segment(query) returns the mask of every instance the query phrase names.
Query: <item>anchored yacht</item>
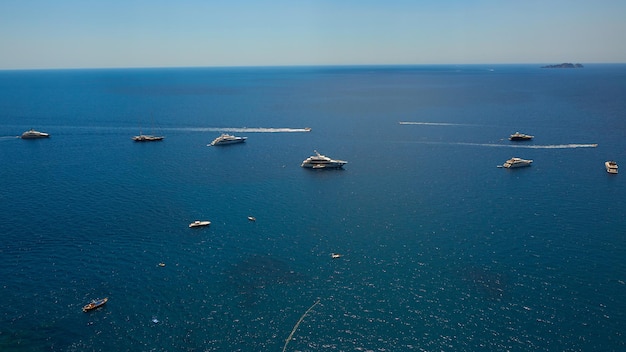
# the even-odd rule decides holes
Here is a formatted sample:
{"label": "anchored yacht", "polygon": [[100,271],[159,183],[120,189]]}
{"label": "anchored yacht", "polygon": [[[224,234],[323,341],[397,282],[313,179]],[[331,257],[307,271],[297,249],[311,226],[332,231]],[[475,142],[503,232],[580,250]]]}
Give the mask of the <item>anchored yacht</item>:
{"label": "anchored yacht", "polygon": [[514,141],[526,141],[530,140],[534,138],[534,136],[525,134],[519,132],[513,133],[515,134],[510,135],[509,140]]}
{"label": "anchored yacht", "polygon": [[309,157],[302,162],[301,166],[305,168],[321,169],[328,168],[341,168],[348,162],[341,160],[335,160],[323,155],[316,151],[314,151],[315,155]]}
{"label": "anchored yacht", "polygon": [[613,174],[618,174],[618,166],[616,162],[614,161],[606,161],[605,164],[606,169],[608,173]]}
{"label": "anchored yacht", "polygon": [[530,166],[533,161],[534,160],[529,160],[516,157],[513,157],[505,162],[503,165],[504,168],[516,168]]}

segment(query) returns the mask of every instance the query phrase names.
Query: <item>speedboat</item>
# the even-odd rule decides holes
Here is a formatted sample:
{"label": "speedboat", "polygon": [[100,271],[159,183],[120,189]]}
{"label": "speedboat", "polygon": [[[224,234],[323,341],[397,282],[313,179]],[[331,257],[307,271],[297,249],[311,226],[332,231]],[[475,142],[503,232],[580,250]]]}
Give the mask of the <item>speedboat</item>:
{"label": "speedboat", "polygon": [[29,139],[48,138],[50,134],[42,132],[34,130],[35,129],[31,129],[28,131],[24,132],[21,136],[22,139]]}
{"label": "speedboat", "polygon": [[237,137],[233,135],[226,134],[222,134],[211,142],[208,146],[224,145],[228,144],[243,143],[248,138],[246,137]]}
{"label": "speedboat", "polygon": [[108,297],[105,297],[107,298],[93,300],[82,308],[83,312],[87,312],[98,308],[102,306],[107,303],[108,299]]}
{"label": "speedboat", "polygon": [[189,224],[189,228],[200,227],[211,225],[209,224],[212,222],[208,221],[203,221],[197,220]]}
{"label": "speedboat", "polygon": [[614,161],[606,161],[605,164],[606,169],[608,173],[613,174],[618,174],[618,166],[616,162]]}
{"label": "speedboat", "polygon": [[164,139],[164,137],[163,136],[159,136],[147,135],[140,134],[140,135],[132,137],[133,140],[137,142],[143,142],[156,141],[160,141]]}
{"label": "speedboat", "polygon": [[521,167],[530,166],[533,161],[534,160],[529,160],[516,157],[513,157],[505,162],[502,166],[505,168],[516,168]]}
{"label": "speedboat", "polygon": [[335,168],[341,168],[348,162],[341,160],[335,160],[321,154],[315,150],[315,155],[309,157],[302,162],[301,167],[308,168],[316,169]]}
{"label": "speedboat", "polygon": [[331,253],[331,258],[333,259],[337,259],[342,257],[342,255],[338,253]]}
{"label": "speedboat", "polygon": [[253,222],[256,221],[256,218],[252,216],[248,216],[248,220]]}
{"label": "speedboat", "polygon": [[514,141],[526,141],[530,140],[534,138],[534,136],[525,134],[519,132],[513,133],[515,134],[510,135],[509,140]]}

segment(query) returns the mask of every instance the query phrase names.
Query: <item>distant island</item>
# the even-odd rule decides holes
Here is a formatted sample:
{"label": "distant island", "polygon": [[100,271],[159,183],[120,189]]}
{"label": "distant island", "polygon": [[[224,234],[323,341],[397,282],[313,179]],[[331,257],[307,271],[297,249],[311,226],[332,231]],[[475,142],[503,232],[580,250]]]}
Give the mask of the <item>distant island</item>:
{"label": "distant island", "polygon": [[563,63],[561,64],[557,64],[544,66],[541,68],[583,68],[583,65],[579,63],[575,64],[571,63]]}

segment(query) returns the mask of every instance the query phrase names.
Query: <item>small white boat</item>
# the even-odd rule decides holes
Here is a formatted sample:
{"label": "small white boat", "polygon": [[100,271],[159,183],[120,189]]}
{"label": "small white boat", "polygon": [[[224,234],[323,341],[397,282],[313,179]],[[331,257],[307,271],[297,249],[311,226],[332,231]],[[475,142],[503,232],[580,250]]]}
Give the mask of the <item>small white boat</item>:
{"label": "small white boat", "polygon": [[21,136],[22,139],[29,139],[48,138],[49,136],[49,134],[44,132],[37,131],[33,129],[29,129],[31,130],[24,132]]}
{"label": "small white boat", "polygon": [[331,256],[332,259],[337,259],[342,257],[342,255],[338,253],[332,253]]}
{"label": "small white boat", "polygon": [[533,161],[533,160],[524,159],[516,157],[513,157],[505,162],[502,166],[505,168],[516,168],[530,166]]}
{"label": "small white boat", "polygon": [[229,144],[242,143],[248,138],[246,137],[237,137],[233,135],[226,134],[222,134],[211,142],[209,145],[210,146],[225,145]]}
{"label": "small white boat", "polygon": [[197,220],[189,224],[189,228],[200,227],[202,227],[210,225],[211,222],[209,221],[203,221]]}
{"label": "small white boat", "polygon": [[605,163],[606,171],[611,174],[618,174],[618,166],[616,162],[614,161],[606,161]]}
{"label": "small white boat", "polygon": [[335,169],[344,167],[342,166],[348,163],[347,161],[341,160],[335,160],[321,154],[315,150],[315,155],[309,157],[302,162],[301,167],[306,168],[318,169],[333,168]]}
{"label": "small white boat", "polygon": [[253,222],[256,221],[256,218],[252,216],[248,216],[248,220]]}

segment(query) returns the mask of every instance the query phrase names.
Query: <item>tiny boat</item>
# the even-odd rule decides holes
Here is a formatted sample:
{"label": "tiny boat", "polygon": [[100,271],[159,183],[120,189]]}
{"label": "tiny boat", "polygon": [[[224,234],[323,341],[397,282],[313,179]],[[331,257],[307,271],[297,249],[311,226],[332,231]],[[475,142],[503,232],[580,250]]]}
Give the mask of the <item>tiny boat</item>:
{"label": "tiny boat", "polygon": [[197,220],[189,224],[189,228],[200,227],[211,225],[209,224],[212,222],[208,221],[203,221]]}
{"label": "tiny boat", "polygon": [[248,220],[253,222],[256,221],[256,218],[252,216],[248,216]]}
{"label": "tiny boat", "polygon": [[162,262],[157,265],[160,267],[165,267],[166,266],[164,262],[163,264]]}
{"label": "tiny boat", "polygon": [[332,253],[331,256],[332,259],[337,259],[342,257],[342,255],[338,253]]}
{"label": "tiny boat", "polygon": [[614,161],[606,161],[605,164],[606,171],[611,174],[618,174],[618,166],[616,162]]}
{"label": "tiny boat", "polygon": [[107,298],[93,300],[82,308],[83,312],[87,312],[98,308],[102,306],[107,303],[108,299],[108,297],[105,297]]}

